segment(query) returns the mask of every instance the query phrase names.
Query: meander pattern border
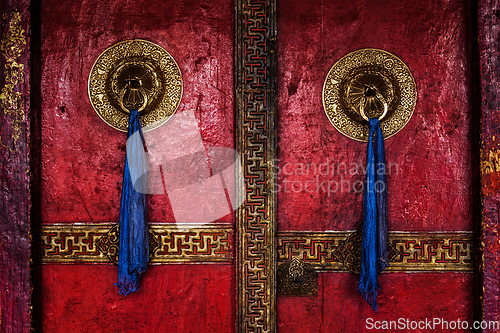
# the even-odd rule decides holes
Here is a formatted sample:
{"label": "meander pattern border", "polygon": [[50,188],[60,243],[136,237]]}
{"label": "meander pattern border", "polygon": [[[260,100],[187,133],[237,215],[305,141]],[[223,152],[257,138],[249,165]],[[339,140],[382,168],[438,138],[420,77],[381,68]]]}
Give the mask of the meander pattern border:
{"label": "meander pattern border", "polygon": [[276,332],[276,255],[275,240],[276,224],[275,213],[276,201],[271,163],[276,158],[275,103],[276,84],[275,79],[276,27],[275,0],[237,0],[236,5],[236,29],[235,66],[237,147],[242,161],[243,177],[245,202],[237,210],[237,332]]}
{"label": "meander pattern border", "polygon": [[[389,237],[392,255],[390,265],[384,272],[473,272],[474,268],[473,261],[474,241],[473,232],[460,231],[458,232],[390,232]],[[312,265],[318,271],[350,271],[351,264],[350,259],[359,260],[360,244],[351,241],[356,230],[348,231],[313,232],[302,231],[280,232],[277,236],[277,254],[279,263],[288,262],[295,258]]]}
{"label": "meander pattern border", "polygon": [[[210,263],[233,264],[233,259],[234,230],[232,225],[222,224],[150,224],[150,249],[150,264],[175,263]],[[44,224],[41,231],[42,263],[98,263],[109,264],[116,263],[118,248],[118,225],[115,223],[89,224]]]}
{"label": "meander pattern border", "polygon": [[[474,241],[472,232],[390,232],[390,244],[395,253],[386,272],[413,272],[440,271],[473,272],[473,247]],[[154,248],[151,254],[151,263],[194,263],[199,262],[233,264],[233,227],[227,224],[200,225],[188,224],[150,224],[150,233],[154,240]],[[94,263],[111,264],[116,261],[108,252],[117,253],[118,243],[117,224],[110,223],[94,224],[44,224],[41,232],[43,263]],[[298,231],[279,232],[276,239],[277,259],[279,263],[288,262],[295,258],[312,265],[316,271],[348,271],[348,265],[342,261],[343,256],[338,255],[339,251],[346,251],[355,256],[359,248],[353,243],[348,242],[357,231],[328,231],[324,232]]]}

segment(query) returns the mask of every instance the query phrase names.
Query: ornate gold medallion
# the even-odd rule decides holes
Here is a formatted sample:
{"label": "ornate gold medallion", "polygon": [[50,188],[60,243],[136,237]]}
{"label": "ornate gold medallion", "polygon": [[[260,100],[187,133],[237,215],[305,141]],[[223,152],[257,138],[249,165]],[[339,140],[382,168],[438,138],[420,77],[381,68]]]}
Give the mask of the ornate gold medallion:
{"label": "ornate gold medallion", "polygon": [[416,88],[414,79],[408,67],[396,56],[386,51],[375,49],[361,49],[348,54],[335,63],[330,70],[325,80],[323,88],[323,105],[327,116],[332,124],[339,132],[352,139],[366,142],[368,138],[368,132],[367,121],[368,117],[378,117],[381,121],[381,128],[386,139],[396,134],[408,123],[414,111],[416,100]]}
{"label": "ornate gold medallion", "polygon": [[128,129],[129,110],[135,108],[139,110],[141,123],[144,131],[155,129],[163,124],[174,114],[178,107],[182,96],[183,84],[180,70],[175,60],[165,49],[151,42],[142,40],[128,40],[116,44],[105,50],[94,63],[89,76],[88,85],[89,98],[94,109],[100,118],[111,127],[124,132]]}

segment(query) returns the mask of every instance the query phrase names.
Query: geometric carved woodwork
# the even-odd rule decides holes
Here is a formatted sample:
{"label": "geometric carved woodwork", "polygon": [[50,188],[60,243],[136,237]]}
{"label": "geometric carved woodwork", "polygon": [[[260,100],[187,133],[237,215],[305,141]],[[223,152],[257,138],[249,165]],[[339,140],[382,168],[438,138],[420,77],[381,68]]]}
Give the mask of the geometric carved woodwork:
{"label": "geometric carved woodwork", "polygon": [[[473,234],[469,232],[430,232],[426,233],[390,232],[389,236],[391,252],[390,266],[384,271],[412,271],[416,272],[439,271],[473,272]],[[231,264],[233,260],[233,228],[226,224],[193,225],[179,224],[150,224],[150,264],[168,263],[217,262]],[[42,249],[42,262],[47,263],[111,263],[116,262],[115,254],[118,249],[118,235],[117,224],[86,224],[44,224],[41,231]],[[359,262],[359,234],[355,231],[339,231],[317,232],[290,231],[278,233],[276,240],[278,264],[289,262],[296,258],[304,264],[310,264],[315,271],[350,271],[356,275],[360,271],[352,268],[353,263]]]}
{"label": "geometric carved woodwork", "polygon": [[356,275],[359,275],[361,270],[361,255],[362,233],[362,224],[359,225],[355,232],[351,233],[348,237],[343,240],[339,241],[337,246],[332,252],[334,258],[343,265],[345,269]]}
{"label": "geometric carved woodwork", "polygon": [[466,271],[473,272],[473,245],[474,241],[472,232],[442,233],[407,233],[395,232],[389,234],[391,246],[400,253],[398,256],[392,260],[386,271]]}
{"label": "geometric carved woodwork", "polygon": [[236,96],[236,112],[237,146],[242,164],[244,188],[238,190],[243,192],[245,201],[237,210],[237,332],[275,332],[276,284],[275,269],[276,271],[275,240],[276,223],[275,214],[276,200],[273,171],[269,166],[276,158],[275,101],[276,84],[275,79],[276,29],[275,0],[236,0],[236,37],[235,54]]}
{"label": "geometric carved woodwork", "polygon": [[110,262],[108,257],[97,247],[97,243],[101,237],[105,235],[112,225],[106,224],[93,225],[89,224],[76,225],[72,224],[62,224],[58,225],[43,225],[41,229],[41,234],[42,262],[49,263],[58,263],[73,262],[78,263],[82,262],[102,263],[106,263]]}
{"label": "geometric carved woodwork", "polygon": [[[106,255],[110,261],[114,263],[114,264],[118,264],[119,244],[119,224],[115,224],[103,235],[97,240],[96,245],[102,253]],[[150,257],[152,251],[150,247]],[[151,232],[149,237],[151,240]]]}
{"label": "geometric carved woodwork", "polygon": [[[183,263],[206,262],[231,264],[233,260],[233,229],[231,225],[217,224],[199,225],[175,224],[150,224],[150,264],[173,263]],[[42,263],[116,263],[118,250],[118,231],[117,224],[59,224],[55,225],[43,225],[41,230],[42,250]]]}
{"label": "geometric carved woodwork", "polygon": [[[361,226],[353,232],[287,232],[278,234],[278,261],[277,276],[278,280],[277,287],[279,295],[290,296],[316,296],[318,287],[317,271],[349,271],[359,277],[361,262],[361,248],[362,230]],[[474,267],[472,257],[473,233],[414,233],[392,232],[389,234],[390,244],[390,263],[384,272],[405,271],[421,272],[430,271],[443,271],[472,272]]]}
{"label": "geometric carved woodwork", "polygon": [[[429,232],[425,233],[403,232],[390,232],[389,236],[391,252],[391,258],[389,266],[383,272],[400,271],[412,271],[416,272],[439,271],[473,272],[473,232]],[[297,258],[304,262],[312,265],[316,271],[350,271],[355,274],[359,274],[359,258],[360,248],[355,239],[361,236],[354,231],[302,232],[282,232],[277,235],[277,252],[279,264]]]}

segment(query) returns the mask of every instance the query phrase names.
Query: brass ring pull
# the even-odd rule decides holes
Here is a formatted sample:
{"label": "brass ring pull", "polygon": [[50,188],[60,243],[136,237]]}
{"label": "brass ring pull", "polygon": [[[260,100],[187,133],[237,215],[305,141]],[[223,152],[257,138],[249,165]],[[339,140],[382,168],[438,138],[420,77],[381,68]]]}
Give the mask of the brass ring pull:
{"label": "brass ring pull", "polygon": [[147,105],[148,101],[148,97],[142,86],[142,85],[139,79],[139,88],[131,88],[131,83],[129,83],[133,80],[126,81],[130,84],[127,85],[121,90],[119,98],[120,105],[123,111],[127,112],[125,113],[130,113],[130,110],[125,107],[124,102],[124,97],[127,90],[129,88],[133,90],[138,91],[142,96],[144,101],[142,106],[138,109],[138,113],[139,113],[145,109]]}
{"label": "brass ring pull", "polygon": [[384,110],[382,114],[379,118],[378,118],[380,122],[386,115],[388,111],[388,104],[378,90],[374,87],[370,85],[365,85],[365,94],[361,97],[360,104],[360,113],[363,118],[367,121],[369,121],[368,117],[365,115],[364,108],[365,108],[367,91],[370,91],[375,94],[375,98],[377,98],[384,106]]}

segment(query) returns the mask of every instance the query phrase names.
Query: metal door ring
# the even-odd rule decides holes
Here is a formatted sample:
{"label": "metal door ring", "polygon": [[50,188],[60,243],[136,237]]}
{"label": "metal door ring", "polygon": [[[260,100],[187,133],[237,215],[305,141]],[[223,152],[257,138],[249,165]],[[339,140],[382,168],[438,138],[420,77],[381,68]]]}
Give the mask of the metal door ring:
{"label": "metal door ring", "polygon": [[144,132],[155,129],[165,123],[173,116],[180,104],[183,88],[181,72],[175,60],[165,49],[149,41],[136,39],[120,42],[111,46],[102,53],[95,62],[90,73],[88,83],[88,92],[91,103],[98,116],[108,125],[122,132],[127,132],[129,116],[129,110],[138,109],[140,113],[140,119]]}
{"label": "metal door ring", "polygon": [[408,67],[397,57],[389,52],[377,49],[362,49],[350,53],[344,56],[333,65],[325,78],[322,95],[324,110],[330,122],[341,134],[358,141],[368,142],[368,129],[367,122],[369,118],[378,118],[385,139],[389,138],[399,132],[409,121],[413,114],[416,103],[416,87],[414,79]]}

